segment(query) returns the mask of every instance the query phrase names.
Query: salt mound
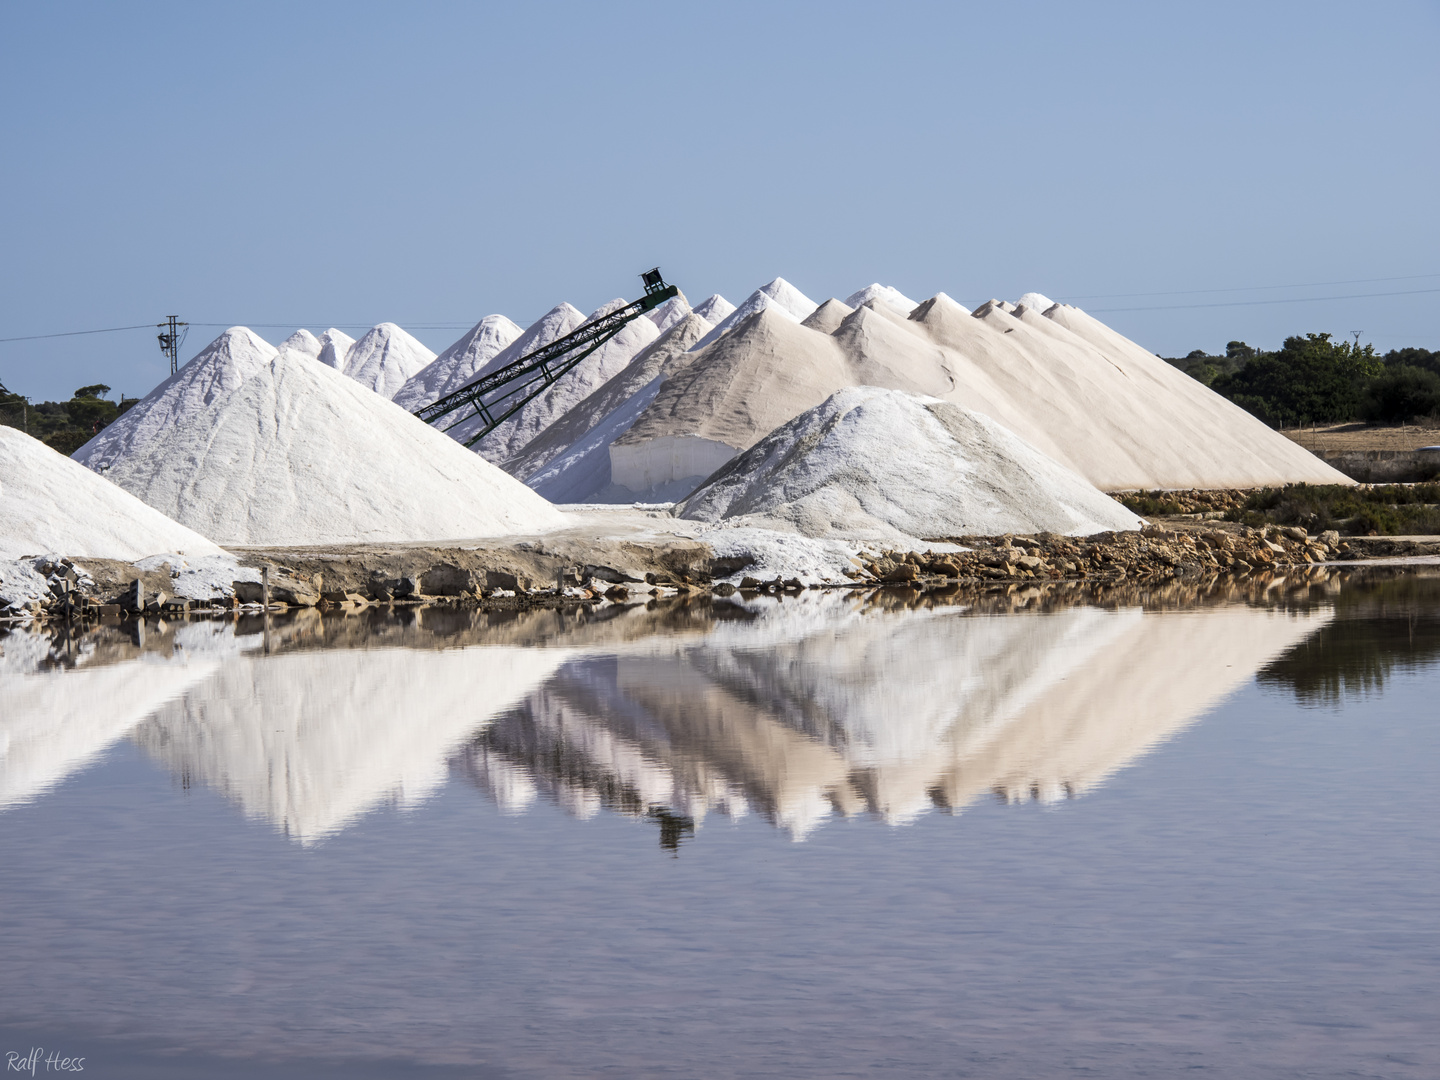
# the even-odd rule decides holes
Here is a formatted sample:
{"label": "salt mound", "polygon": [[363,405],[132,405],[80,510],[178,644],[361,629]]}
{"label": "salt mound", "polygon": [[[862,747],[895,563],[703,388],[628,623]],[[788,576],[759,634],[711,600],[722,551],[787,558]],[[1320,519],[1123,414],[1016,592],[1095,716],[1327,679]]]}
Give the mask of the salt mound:
{"label": "salt mound", "polygon": [[278,347],[282,350],[290,350],[314,358],[318,358],[323,348],[323,344],[307,329],[302,328],[298,330],[288,338]]}
{"label": "salt mound", "polygon": [[827,334],[833,333],[854,310],[850,305],[831,297],[823,303],[808,317],[801,324],[806,327]]}
{"label": "salt mound", "polygon": [[[487,460],[499,464],[512,458],[565,413],[618,373],[646,346],[658,338],[660,331],[650,319],[635,318],[567,373],[526,404],[513,416],[487,435],[473,449]],[[483,427],[483,419],[474,415],[448,431],[452,436],[462,441]],[[590,322],[627,305],[628,301],[617,299],[592,312],[583,322]]]}
{"label": "salt mound", "polygon": [[695,313],[703,318],[714,326],[723,321],[736,310],[735,306],[719,294],[713,294],[693,309]]}
{"label": "salt mound", "polygon": [[667,501],[648,492],[634,491],[614,484],[610,465],[609,445],[625,432],[656,395],[665,380],[685,368],[696,358],[690,347],[712,327],[693,311],[636,356],[628,366],[544,431],[504,466],[507,472],[526,481],[529,486],[550,501],[558,503],[602,501],[608,502]]}
{"label": "salt mound", "polygon": [[691,309],[682,292],[651,311],[646,313],[646,317],[654,322],[659,332],[663,334],[683,319],[690,313]]}
{"label": "salt mound", "polygon": [[872,386],[845,389],[780,427],[714,475],[676,510],[682,518],[715,522],[747,514],[786,522],[810,537],[882,538],[893,531],[919,538],[1051,531],[1071,536],[1142,527],[1142,521],[1079,476],[1050,459],[988,417],[940,400]]}
{"label": "salt mound", "polygon": [[763,305],[759,311],[708,347],[697,346],[694,363],[665,382],[652,403],[610,449],[613,482],[636,491],[659,488],[687,479],[696,484],[763,435],[856,380],[834,338],[804,327],[774,305]]}
{"label": "salt mound", "polygon": [[504,315],[488,315],[429,364],[411,377],[391,399],[408,411],[415,411],[468,384],[498,355],[518,339],[524,331]]}
{"label": "salt mound", "polygon": [[176,372],[75,452],[73,460],[101,474],[118,458],[132,454],[173,427],[184,424],[190,417],[264,368],[275,357],[277,350],[246,328],[232,327],[221,334]]}
{"label": "salt mound", "polygon": [[1017,308],[1022,306],[1038,314],[1043,314],[1055,305],[1054,301],[1044,295],[1037,292],[1026,292],[1014,303]]}
{"label": "salt mound", "polygon": [[330,328],[320,337],[321,349],[317,358],[324,364],[338,371],[345,371],[349,353],[355,342],[350,336],[335,328]]}
{"label": "salt mound", "polygon": [[355,381],[387,398],[391,398],[411,379],[436,359],[435,353],[394,323],[385,322],[375,326],[358,340],[348,352],[344,373]]}
{"label": "salt mound", "polygon": [[13,560],[45,554],[111,559],[133,562],[154,554],[181,553],[192,556],[224,555],[220,548],[203,536],[169,518],[114,484],[21,431],[0,425],[0,559]]}
{"label": "salt mound", "polygon": [[885,303],[902,315],[907,316],[918,304],[890,286],[873,283],[872,284],[852,294],[845,299],[845,304],[851,308],[857,308],[872,302]]}
{"label": "salt mound", "polygon": [[107,476],[130,493],[190,526],[231,544],[282,545],[418,541],[435,542],[544,531],[565,525],[567,519],[533,492],[389,401],[335,371],[288,352],[277,355],[262,371],[154,438],[139,451],[114,461]]}
{"label": "salt mound", "polygon": [[703,348],[717,340],[763,309],[772,308],[782,315],[797,323],[809,317],[818,308],[816,304],[782,278],[777,277],[754,292],[734,311],[716,324],[714,330],[695,345],[696,349]]}

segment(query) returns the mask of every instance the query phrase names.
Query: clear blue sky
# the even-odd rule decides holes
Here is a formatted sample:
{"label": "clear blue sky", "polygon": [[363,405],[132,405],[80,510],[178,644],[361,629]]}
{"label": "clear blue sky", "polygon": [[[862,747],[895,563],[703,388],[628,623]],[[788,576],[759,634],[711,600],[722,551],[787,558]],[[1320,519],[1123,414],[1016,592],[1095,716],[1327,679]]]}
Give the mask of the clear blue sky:
{"label": "clear blue sky", "polygon": [[[1360,330],[1379,347],[1440,346],[1440,291],[1440,268],[1440,6],[1436,2],[1159,4],[444,3],[6,4],[0,10],[0,338],[152,322],[173,311],[195,323],[446,326],[500,311],[525,324],[563,298],[584,309],[637,290],[636,272],[656,263],[695,300],[717,290],[735,301],[778,273],[818,300],[882,280],[919,299],[942,289],[967,305],[1032,289],[1076,302],[1166,356],[1239,338],[1268,347],[1292,332]],[[135,396],[166,373],[152,335],[132,332],[0,345],[0,381],[38,401],[99,381]],[[1404,291],[1407,295],[1276,304],[1253,301]],[[424,328],[414,332],[437,350],[461,331]],[[1405,277],[1302,289],[1202,291]],[[193,329],[183,360],[219,330]]]}

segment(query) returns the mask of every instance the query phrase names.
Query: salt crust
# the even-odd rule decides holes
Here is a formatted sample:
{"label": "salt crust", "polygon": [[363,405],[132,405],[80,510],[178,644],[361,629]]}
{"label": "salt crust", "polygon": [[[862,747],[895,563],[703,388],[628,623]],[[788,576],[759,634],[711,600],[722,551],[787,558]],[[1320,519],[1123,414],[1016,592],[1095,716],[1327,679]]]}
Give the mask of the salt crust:
{"label": "salt crust", "polygon": [[175,521],[95,473],[22,432],[0,426],[0,559],[13,560],[52,552],[73,558],[88,557],[133,561],[159,553],[181,552],[194,556],[222,556],[222,550],[199,533]]}
{"label": "salt crust", "polygon": [[675,511],[682,518],[714,521],[745,517],[757,524],[784,522],[807,536],[876,539],[1050,532],[1068,535],[1141,528],[1143,521],[1077,475],[1049,459],[991,419],[938,399],[869,386],[845,389],[776,430],[712,476]]}
{"label": "salt crust", "polygon": [[374,391],[382,397],[394,397],[401,387],[435,359],[435,354],[393,323],[386,322],[370,328],[351,348],[345,359],[345,373],[361,385]]}
{"label": "salt crust", "polygon": [[321,349],[318,355],[320,362],[338,371],[345,371],[350,350],[356,342],[349,335],[335,328],[330,328],[320,337]]}
{"label": "salt crust", "polygon": [[392,399],[404,409],[413,412],[468,384],[499,354],[515,342],[525,331],[503,315],[487,315],[462,337],[437,356],[430,364],[411,377]]}
{"label": "salt crust", "polygon": [[225,395],[189,412],[143,447],[111,464],[107,477],[156,508],[229,544],[288,545],[364,542],[442,541],[544,531],[566,525],[567,519],[533,492],[393,404],[330,368],[287,351]]}

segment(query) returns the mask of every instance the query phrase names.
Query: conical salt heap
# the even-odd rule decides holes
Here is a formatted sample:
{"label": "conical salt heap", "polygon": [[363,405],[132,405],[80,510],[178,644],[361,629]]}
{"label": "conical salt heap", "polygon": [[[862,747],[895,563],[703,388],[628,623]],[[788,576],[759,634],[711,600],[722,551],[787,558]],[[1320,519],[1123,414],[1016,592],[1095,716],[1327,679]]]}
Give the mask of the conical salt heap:
{"label": "conical salt heap", "polygon": [[924,538],[1049,532],[1071,535],[1140,528],[1144,522],[1079,476],[1051,460],[989,418],[938,399],[867,386],[845,389],[784,425],[723,467],[676,509],[680,517],[711,522],[751,515],[761,524],[783,522],[811,537],[888,538],[895,533]]}
{"label": "conical salt heap", "polygon": [[521,328],[503,315],[488,315],[429,364],[411,377],[391,399],[408,411],[415,411],[468,384],[500,353],[524,333]]}
{"label": "conical salt heap", "polygon": [[225,544],[298,545],[365,542],[440,541],[546,531],[567,524],[567,519],[530,490],[389,401],[329,367],[286,351],[224,393],[176,417],[172,425],[132,452],[111,456],[107,477],[148,504]]}
{"label": "conical salt heap", "polygon": [[170,518],[93,472],[21,431],[0,425],[0,559],[12,560],[49,554],[134,561],[158,554],[183,554],[190,557],[224,554],[214,543]]}
{"label": "conical salt heap", "polygon": [[350,378],[387,398],[391,398],[414,376],[423,370],[436,358],[433,352],[395,323],[380,323],[356,341],[347,354],[344,372]]}

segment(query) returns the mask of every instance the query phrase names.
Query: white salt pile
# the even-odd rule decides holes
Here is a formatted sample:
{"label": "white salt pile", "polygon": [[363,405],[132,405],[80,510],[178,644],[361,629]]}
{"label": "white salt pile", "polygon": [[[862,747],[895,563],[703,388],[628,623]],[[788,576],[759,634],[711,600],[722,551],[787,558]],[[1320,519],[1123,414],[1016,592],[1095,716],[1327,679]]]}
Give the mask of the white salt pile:
{"label": "white salt pile", "polygon": [[408,411],[413,412],[470,383],[499,354],[515,342],[524,331],[504,315],[488,315],[429,364],[411,377],[391,399]]}
{"label": "white salt pile", "polygon": [[279,345],[280,350],[290,350],[314,358],[318,358],[323,348],[323,343],[307,329],[302,328],[298,330]]}
{"label": "white salt pile", "polygon": [[846,297],[844,304],[853,310],[871,302],[886,303],[898,313],[907,317],[918,304],[892,287],[876,283],[872,284]]}
{"label": "white salt pile", "polygon": [[1349,483],[1344,476],[1232,403],[1081,311],[1028,292],[1017,305],[992,300],[971,312],[942,293],[903,313],[908,297],[875,284],[852,295],[859,307],[832,299],[796,320],[802,306],[786,282],[763,287],[695,346],[695,363],[662,385],[653,401],[610,448],[614,483],[636,490],[671,490],[699,480],[774,429],[847,386],[872,385],[935,396],[991,417],[1042,452],[1102,489],[1255,487],[1296,482]]}
{"label": "white salt pile", "polygon": [[687,366],[694,358],[691,348],[712,326],[692,311],[643,350],[626,367],[545,430],[504,466],[507,472],[521,479],[546,498],[555,503],[665,501],[665,493],[638,492],[612,484],[609,447],[653,400],[664,380]]}
{"label": "white salt pile", "polygon": [[113,458],[106,476],[134,495],[189,526],[230,544],[279,545],[451,540],[544,531],[565,525],[566,518],[533,492],[397,406],[328,367],[287,351],[231,390],[178,416],[172,425],[135,450]]}
{"label": "white salt pile", "polygon": [[377,325],[356,341],[347,354],[344,373],[354,381],[390,399],[413,377],[422,371],[436,359],[436,354],[396,324],[387,322]]}
{"label": "white salt pile", "polygon": [[[562,377],[549,386],[483,439],[473,448],[487,460],[499,464],[513,457],[545,429],[620,371],[646,346],[657,339],[660,332],[654,321],[637,317]],[[577,320],[578,311],[566,303],[558,307],[550,315],[564,311],[564,318],[554,320],[552,336],[536,335],[533,344],[521,344],[530,336],[530,331],[492,361],[491,368],[499,366],[626,305],[627,301],[616,299],[598,309],[589,316]],[[462,441],[474,434],[484,423],[480,416],[474,416],[447,430],[452,437]]]}
{"label": "white salt pile", "polygon": [[734,305],[719,294],[713,294],[694,307],[694,312],[714,326],[723,321],[736,310]]}
{"label": "white salt pile", "polygon": [[718,322],[712,331],[695,346],[698,351],[728,333],[747,319],[766,309],[771,309],[797,323],[809,317],[817,308],[816,304],[783,278],[777,277],[756,290],[737,308]]}
{"label": "white salt pile", "polygon": [[320,338],[321,347],[318,357],[320,362],[338,371],[344,371],[349,353],[355,342],[353,338],[338,329],[330,328]]}
{"label": "white salt pile", "polygon": [[0,425],[0,559],[15,560],[47,554],[135,561],[156,554],[179,553],[194,556],[222,556],[222,550],[203,536],[169,518],[107,480],[24,433]]}
{"label": "white salt pile", "polygon": [[876,387],[856,387],[843,390],[779,428],[720,470],[676,510],[682,518],[713,522],[745,516],[758,526],[784,522],[807,536],[884,539],[896,533],[919,538],[1049,532],[1071,535],[1140,528],[1144,522],[1079,476],[1050,459],[988,417],[940,400]]}
{"label": "white salt pile", "polygon": [[235,327],[225,331],[171,376],[80,448],[72,457],[89,469],[102,473],[120,457],[135,454],[151,441],[234,389],[267,366],[277,353],[273,347],[245,327]]}

